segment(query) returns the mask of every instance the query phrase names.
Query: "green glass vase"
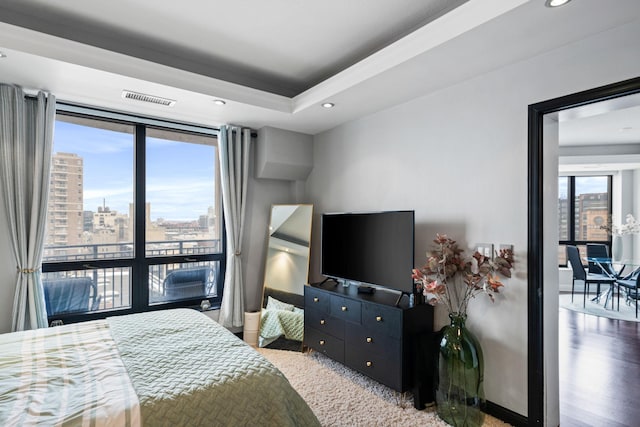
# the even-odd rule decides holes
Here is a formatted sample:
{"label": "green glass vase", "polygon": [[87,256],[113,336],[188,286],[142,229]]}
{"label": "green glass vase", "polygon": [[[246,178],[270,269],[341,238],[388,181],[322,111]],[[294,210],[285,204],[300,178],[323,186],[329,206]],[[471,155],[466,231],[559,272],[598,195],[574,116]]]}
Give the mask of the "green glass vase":
{"label": "green glass vase", "polygon": [[465,327],[466,314],[452,313],[448,315],[451,319],[450,324],[441,329],[442,338],[440,342],[437,375],[435,382],[435,395],[438,416],[450,425],[457,427],[463,427],[482,426],[484,419],[482,408],[484,404],[483,379],[483,358],[481,348],[476,338]]}

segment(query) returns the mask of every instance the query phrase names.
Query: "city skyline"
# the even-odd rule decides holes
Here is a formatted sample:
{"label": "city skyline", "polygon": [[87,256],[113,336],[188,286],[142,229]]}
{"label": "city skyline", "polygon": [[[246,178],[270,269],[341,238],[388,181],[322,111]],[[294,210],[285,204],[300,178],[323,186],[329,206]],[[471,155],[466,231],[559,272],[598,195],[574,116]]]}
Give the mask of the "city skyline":
{"label": "city skyline", "polygon": [[[146,170],[146,202],[152,204],[151,219],[155,221],[159,218],[170,221],[187,221],[196,220],[202,215],[207,215],[209,206],[215,206],[215,195],[212,186],[216,168],[214,152],[209,146],[147,137]],[[83,159],[83,210],[96,212],[104,204],[114,211],[125,214],[129,212],[129,204],[133,203],[134,159],[134,151],[133,134],[81,125],[58,120],[56,124],[53,153],[74,153]]]}

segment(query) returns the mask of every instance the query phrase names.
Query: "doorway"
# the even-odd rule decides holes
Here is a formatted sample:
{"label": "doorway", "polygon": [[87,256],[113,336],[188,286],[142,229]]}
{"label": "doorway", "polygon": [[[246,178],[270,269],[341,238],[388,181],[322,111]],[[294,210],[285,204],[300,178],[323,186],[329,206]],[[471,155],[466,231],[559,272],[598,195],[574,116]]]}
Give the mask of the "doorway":
{"label": "doorway", "polygon": [[[606,100],[611,100],[634,94],[640,93],[640,77],[633,79],[538,103],[529,106],[528,153],[529,162],[528,167],[528,259],[527,264],[529,288],[528,293],[528,415],[529,425],[543,425],[545,421],[546,405],[557,405],[557,391],[549,391],[549,386],[557,387],[557,382],[550,384],[545,383],[545,372],[549,375],[557,371],[557,344],[553,346],[554,335],[547,332],[554,329],[557,331],[557,315],[545,316],[545,308],[557,307],[557,291],[552,295],[545,295],[544,278],[553,278],[553,269],[557,270],[557,257],[548,255],[557,248],[553,241],[545,241],[545,194],[545,159],[549,151],[553,151],[557,162],[557,153],[549,146],[545,147],[545,116],[573,108],[584,106]],[[547,361],[545,366],[545,347],[556,354],[547,354]],[[547,303],[550,299],[556,298],[555,305]]]}

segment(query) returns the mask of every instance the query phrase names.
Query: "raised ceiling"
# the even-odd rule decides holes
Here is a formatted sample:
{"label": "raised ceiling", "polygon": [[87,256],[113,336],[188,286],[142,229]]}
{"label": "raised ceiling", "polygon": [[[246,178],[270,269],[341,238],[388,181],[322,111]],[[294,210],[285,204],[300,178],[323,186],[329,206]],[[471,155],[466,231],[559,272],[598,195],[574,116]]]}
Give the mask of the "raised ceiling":
{"label": "raised ceiling", "polygon": [[112,0],[105,2],[88,2],[84,0],[24,0],[4,3],[0,8],[0,19],[4,22],[112,51],[288,97],[297,95],[365,58],[457,7],[467,0],[426,0],[380,1],[373,6],[371,0],[347,0],[300,1],[282,0],[257,1],[161,0]]}
{"label": "raised ceiling", "polygon": [[[204,0],[114,0],[107,2],[88,2],[81,0],[8,0],[0,3],[0,48],[8,57],[0,60],[0,81],[18,84],[26,88],[49,90],[63,101],[207,125],[236,123],[258,128],[266,125],[314,134],[345,122],[406,101],[619,26],[640,22],[640,3],[636,0],[616,0],[616,8],[598,0],[577,0],[554,10],[544,7],[544,0],[407,0],[399,1],[343,0],[304,1],[280,0],[246,0],[226,1]],[[120,98],[123,88],[177,100],[175,107],[148,105]],[[337,105],[328,111],[319,105],[326,100]],[[214,104],[214,98],[228,102],[223,108]]]}

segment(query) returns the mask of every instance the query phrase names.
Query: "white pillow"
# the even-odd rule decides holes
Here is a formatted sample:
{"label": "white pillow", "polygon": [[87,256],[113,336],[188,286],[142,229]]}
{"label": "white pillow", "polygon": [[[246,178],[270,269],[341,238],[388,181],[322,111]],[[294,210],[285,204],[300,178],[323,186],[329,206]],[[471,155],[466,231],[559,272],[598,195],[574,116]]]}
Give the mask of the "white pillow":
{"label": "white pillow", "polygon": [[267,310],[272,309],[277,310],[294,311],[294,306],[293,304],[289,304],[278,300],[270,296],[268,296],[267,304],[266,308]]}

